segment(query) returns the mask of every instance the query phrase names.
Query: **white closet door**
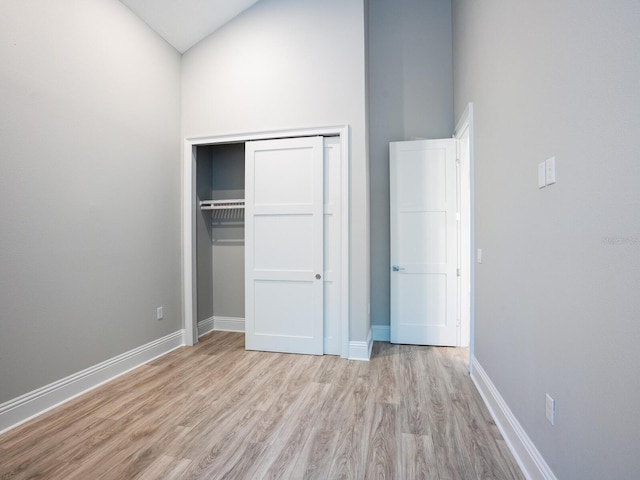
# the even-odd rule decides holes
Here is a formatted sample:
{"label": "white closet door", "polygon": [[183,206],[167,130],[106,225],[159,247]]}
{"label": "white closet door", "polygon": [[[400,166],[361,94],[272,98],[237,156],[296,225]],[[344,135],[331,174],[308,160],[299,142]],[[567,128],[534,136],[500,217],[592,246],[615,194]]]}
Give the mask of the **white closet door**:
{"label": "white closet door", "polygon": [[323,355],[323,137],[308,137],[289,139],[246,142],[245,265],[245,317],[246,324],[245,341],[246,349]]}
{"label": "white closet door", "polygon": [[398,343],[452,346],[457,345],[458,319],[457,290],[457,192],[455,140],[451,139],[421,141],[391,142],[390,147],[390,162],[391,284],[391,342]]}
{"label": "white closet door", "polygon": [[341,145],[339,137],[326,137],[324,141],[324,294],[324,354],[341,355],[342,297],[341,287],[342,265],[341,245],[342,237],[342,222],[341,155]]}

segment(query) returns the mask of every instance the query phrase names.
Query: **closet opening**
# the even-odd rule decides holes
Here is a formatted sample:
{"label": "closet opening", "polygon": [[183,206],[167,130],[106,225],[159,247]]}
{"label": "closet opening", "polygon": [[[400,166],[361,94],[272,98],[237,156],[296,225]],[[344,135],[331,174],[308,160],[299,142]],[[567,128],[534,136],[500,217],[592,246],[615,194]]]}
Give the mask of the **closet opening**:
{"label": "closet opening", "polygon": [[[186,139],[183,163],[183,283],[185,344],[194,345],[200,336],[215,330],[245,332],[247,349],[349,356],[349,126],[319,128]],[[272,346],[256,346],[255,340],[258,335],[285,338],[306,335],[296,322],[306,317],[304,313],[295,317],[295,322],[277,320],[307,304],[300,300],[306,280],[303,262],[296,266],[288,263],[301,260],[308,241],[294,241],[289,239],[305,237],[303,223],[295,227],[305,214],[297,207],[305,205],[308,188],[300,188],[310,177],[309,168],[301,166],[305,159],[288,156],[290,151],[302,149],[313,138],[314,152],[320,152],[313,177],[320,180],[320,190],[315,189],[314,202],[318,202],[315,242],[320,242],[321,263],[315,262],[309,284],[322,285],[321,294],[313,303],[321,311],[323,319],[319,338],[314,331],[314,337],[321,340],[320,350],[309,352],[277,342]],[[297,287],[282,276],[288,268],[294,276],[302,275]],[[275,225],[288,228],[287,233],[272,235]],[[277,255],[297,248],[299,254],[281,257]],[[269,269],[275,272],[270,279],[262,276]],[[264,230],[264,225],[274,221],[271,228]],[[281,258],[282,266],[272,258]],[[293,216],[287,213],[293,205]],[[295,324],[290,333],[285,329]],[[271,163],[276,153],[279,159]],[[281,308],[291,302],[291,307]]]}
{"label": "closet opening", "polygon": [[244,263],[244,254],[245,143],[236,143],[196,146],[196,256],[197,294],[196,313],[198,337],[214,330],[244,332],[245,304]]}

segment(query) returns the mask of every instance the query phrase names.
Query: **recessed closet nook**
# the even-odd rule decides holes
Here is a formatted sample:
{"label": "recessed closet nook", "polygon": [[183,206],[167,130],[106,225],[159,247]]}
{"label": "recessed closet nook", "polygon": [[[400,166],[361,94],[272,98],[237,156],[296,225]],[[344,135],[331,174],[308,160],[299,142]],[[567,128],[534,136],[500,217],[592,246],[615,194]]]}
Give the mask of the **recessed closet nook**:
{"label": "recessed closet nook", "polygon": [[199,336],[213,330],[244,331],[246,349],[294,353],[345,355],[344,340],[346,308],[344,269],[347,224],[346,177],[340,136],[315,136],[194,145],[193,184],[193,275],[194,315]]}

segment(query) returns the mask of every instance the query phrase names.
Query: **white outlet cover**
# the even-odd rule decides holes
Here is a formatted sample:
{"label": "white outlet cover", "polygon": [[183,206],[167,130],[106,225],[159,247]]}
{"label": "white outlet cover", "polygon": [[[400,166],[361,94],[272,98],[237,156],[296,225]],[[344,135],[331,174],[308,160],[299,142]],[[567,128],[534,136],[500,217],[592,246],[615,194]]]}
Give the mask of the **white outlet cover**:
{"label": "white outlet cover", "polygon": [[548,394],[546,394],[546,417],[549,422],[553,425],[555,424],[555,400]]}

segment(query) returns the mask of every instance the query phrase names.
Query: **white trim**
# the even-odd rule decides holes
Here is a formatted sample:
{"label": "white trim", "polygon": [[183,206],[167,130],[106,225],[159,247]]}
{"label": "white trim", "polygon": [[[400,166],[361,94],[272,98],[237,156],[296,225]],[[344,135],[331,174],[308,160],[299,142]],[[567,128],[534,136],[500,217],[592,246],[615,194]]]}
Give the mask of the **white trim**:
{"label": "white trim", "polygon": [[339,136],[341,145],[342,213],[342,276],[341,280],[342,298],[341,344],[342,348],[341,357],[350,358],[351,347],[349,341],[349,316],[350,294],[349,282],[350,250],[349,237],[350,213],[350,133],[348,125],[331,126],[243,133],[205,136],[185,138],[182,165],[183,180],[182,185],[182,215],[183,223],[182,242],[183,256],[182,275],[183,313],[186,345],[193,345],[197,340],[198,329],[194,312],[196,311],[195,266],[195,223],[196,201],[194,193],[195,189],[195,152],[197,146],[278,138],[287,138],[309,136]]}
{"label": "white trim", "polygon": [[466,107],[456,125],[455,130],[454,137],[459,137],[461,132],[465,129],[470,127],[472,122],[473,116],[473,103],[469,102]]}
{"label": "white trim", "polygon": [[474,106],[472,102],[469,102],[456,126],[454,137],[457,138],[467,129],[469,134],[469,158],[470,212],[469,226],[470,242],[470,279],[469,322],[470,338],[469,349],[469,363],[470,373],[473,373],[473,364],[472,360],[475,354],[475,253],[475,190],[474,129]]}
{"label": "white trim", "polygon": [[214,324],[213,330],[217,331],[242,332],[245,332],[245,319],[237,317],[227,317],[213,316]]}
{"label": "white trim", "polygon": [[353,341],[349,342],[349,353],[348,360],[370,361],[371,353],[373,345],[373,338],[370,330],[367,337],[367,341]]}
{"label": "white trim", "polygon": [[186,141],[183,156],[183,189],[182,212],[183,227],[182,246],[183,259],[182,266],[183,322],[186,344],[190,346],[197,342],[197,327],[193,327],[197,320],[194,314],[197,310],[195,280],[196,267],[195,263],[196,257],[193,253],[196,249],[195,223],[196,207],[196,197],[193,193],[195,189],[195,163],[196,147],[191,143]]}
{"label": "white trim", "polygon": [[371,327],[372,333],[372,337],[374,341],[378,341],[389,342],[390,340],[390,325],[372,325]]}
{"label": "white trim", "polygon": [[341,333],[341,358],[349,358],[350,298],[350,206],[350,167],[351,163],[350,150],[351,141],[349,127],[345,125],[339,128],[341,154],[341,210],[341,253],[342,257],[341,262],[341,288],[342,310]]}
{"label": "white trim", "polygon": [[474,365],[472,370],[471,377],[489,410],[504,439],[527,479],[532,480],[557,480],[551,469],[517,420],[493,383],[476,358],[471,359]]}
{"label": "white trim", "polygon": [[185,345],[185,330],[180,330],[100,363],[4,403],[0,405],[0,434],[99,386],[175,349]]}
{"label": "white trim", "polygon": [[199,338],[215,330],[214,323],[214,318],[213,316],[203,320],[199,321],[197,324],[198,338]]}
{"label": "white trim", "polygon": [[244,332],[245,332],[245,318],[233,317],[212,316],[204,320],[199,321],[197,325],[198,337],[199,338],[213,331]]}

